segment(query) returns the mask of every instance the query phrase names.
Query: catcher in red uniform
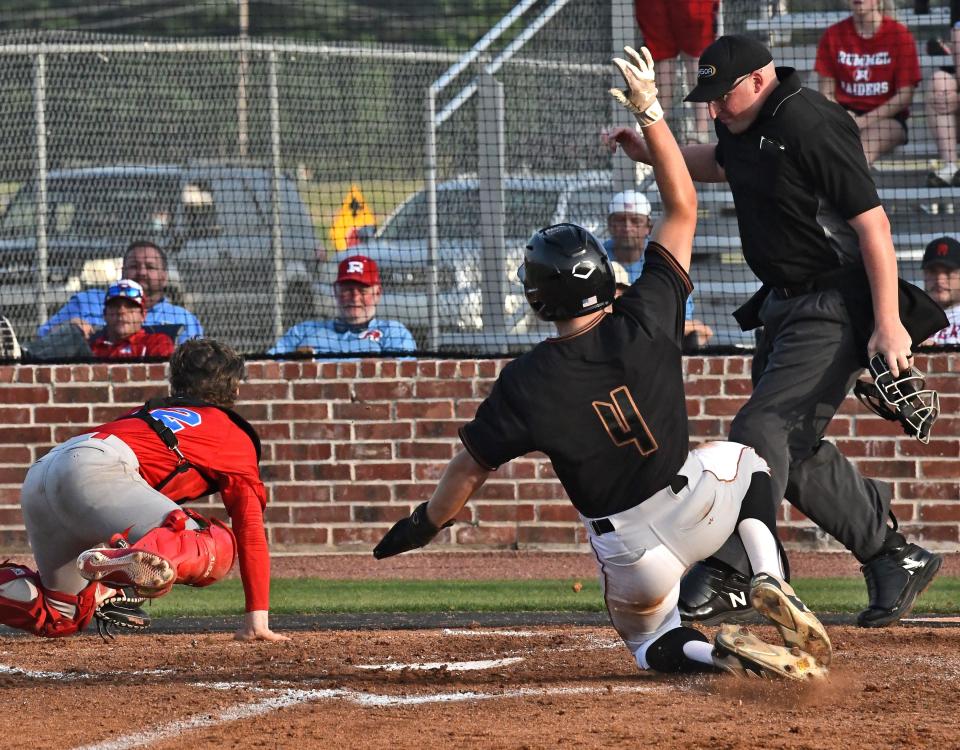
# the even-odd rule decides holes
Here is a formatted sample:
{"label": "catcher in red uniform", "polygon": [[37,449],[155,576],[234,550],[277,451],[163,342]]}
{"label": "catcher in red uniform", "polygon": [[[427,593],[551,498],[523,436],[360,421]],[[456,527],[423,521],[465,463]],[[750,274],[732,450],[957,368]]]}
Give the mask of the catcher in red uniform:
{"label": "catcher in red uniform", "polygon": [[[244,373],[243,359],[229,347],[209,339],[190,339],[177,348],[170,361],[170,397],[154,399],[118,419],[79,435],[54,448],[29,469],[20,495],[24,519],[38,572],[18,565],[0,565],[0,622],[41,636],[56,637],[76,633],[107,609],[166,594],[175,583],[204,587],[224,577],[238,556],[247,612],[234,637],[239,640],[289,640],[270,629],[268,621],[270,564],[263,519],[266,495],[259,473],[260,442],[254,429],[232,410]],[[181,504],[219,491],[232,526],[182,508]]]}

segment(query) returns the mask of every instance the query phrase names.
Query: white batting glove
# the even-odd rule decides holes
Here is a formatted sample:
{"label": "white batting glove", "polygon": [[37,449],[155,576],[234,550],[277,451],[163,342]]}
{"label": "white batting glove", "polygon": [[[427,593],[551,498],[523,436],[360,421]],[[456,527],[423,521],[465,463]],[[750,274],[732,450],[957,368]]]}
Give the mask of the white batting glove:
{"label": "white batting glove", "polygon": [[624,51],[630,61],[615,57],[612,61],[620,71],[626,84],[626,90],[612,88],[608,91],[619,102],[634,114],[641,128],[646,127],[663,118],[663,110],[657,99],[658,90],[654,82],[654,66],[650,52],[646,47],[642,47],[640,54],[630,46],[625,46]]}

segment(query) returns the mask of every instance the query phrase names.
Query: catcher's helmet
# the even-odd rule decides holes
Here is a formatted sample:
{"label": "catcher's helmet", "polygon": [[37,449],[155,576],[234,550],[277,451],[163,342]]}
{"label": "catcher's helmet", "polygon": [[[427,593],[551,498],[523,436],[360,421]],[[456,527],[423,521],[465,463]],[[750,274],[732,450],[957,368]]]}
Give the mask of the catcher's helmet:
{"label": "catcher's helmet", "polygon": [[523,286],[527,301],[541,319],[549,321],[572,319],[605,307],[615,298],[615,282],[613,270],[606,254],[599,242],[589,231],[575,224],[563,223],[541,229],[532,236],[525,249],[524,262],[518,270],[518,277]]}

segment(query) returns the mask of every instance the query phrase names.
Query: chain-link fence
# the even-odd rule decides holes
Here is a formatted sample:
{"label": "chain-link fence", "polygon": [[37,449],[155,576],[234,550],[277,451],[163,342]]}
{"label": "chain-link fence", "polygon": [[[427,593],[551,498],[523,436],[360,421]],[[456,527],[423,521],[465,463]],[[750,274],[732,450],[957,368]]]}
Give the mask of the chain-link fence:
{"label": "chain-link fence", "polygon": [[[252,355],[272,351],[409,351],[479,356],[523,350],[551,332],[528,312],[516,274],[524,244],[535,229],[560,220],[577,221],[609,241],[608,205],[615,192],[632,187],[647,196],[655,220],[660,202],[649,171],[600,147],[600,129],[629,121],[606,92],[617,80],[608,59],[625,44],[640,44],[632,0],[544,0],[453,2],[439,0],[267,3],[208,0],[187,4],[126,0],[77,8],[74,3],[18,0],[0,15],[0,307],[32,357],[83,356],[89,335],[119,335],[104,316],[105,289],[122,275],[133,276],[146,288],[146,325],[181,338],[202,329]],[[934,114],[928,86],[949,62],[949,5],[915,9],[912,2],[889,11],[910,29],[923,78],[910,105],[909,140],[877,156],[872,165],[891,221],[903,277],[920,281],[919,257],[930,239],[958,231],[954,210],[960,186],[937,128],[950,118]],[[711,329],[695,343],[721,347],[753,345],[729,315],[759,285],[742,260],[732,198],[726,185],[700,186],[701,218],[694,250],[694,317]],[[826,26],[850,16],[846,3],[691,0],[710,7],[714,33],[747,32],[770,44],[778,64],[796,66],[810,86],[820,85],[814,69],[818,42]],[[695,74],[694,60],[657,66],[670,122],[682,143],[709,139],[710,124],[680,99]],[[377,261],[383,294],[335,292],[339,261],[356,253]],[[124,266],[124,253],[133,240],[147,240],[164,251],[143,250]]]}

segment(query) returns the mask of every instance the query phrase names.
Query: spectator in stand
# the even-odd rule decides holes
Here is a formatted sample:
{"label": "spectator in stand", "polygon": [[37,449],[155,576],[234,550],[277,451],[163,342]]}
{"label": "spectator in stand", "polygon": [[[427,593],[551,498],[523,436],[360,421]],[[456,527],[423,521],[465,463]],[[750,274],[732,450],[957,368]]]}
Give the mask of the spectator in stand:
{"label": "spectator in stand", "polygon": [[882,155],[907,142],[907,119],[915,88],[921,79],[915,39],[906,27],[884,14],[884,0],[850,0],[851,17],[827,28],[818,45],[815,68],[820,77],[820,93],[847,109],[857,123],[867,162],[871,164]]}
{"label": "spectator in stand", "polygon": [[376,262],[364,256],[353,255],[340,262],[334,292],[339,315],[335,320],[321,321],[305,321],[294,326],[286,332],[268,352],[272,354],[305,353],[374,353],[395,354],[415,352],[416,344],[410,331],[400,322],[375,318],[377,307],[381,298],[381,287],[379,271]]}
{"label": "spectator in stand", "polygon": [[[163,251],[151,241],[137,240],[129,244],[123,259],[122,278],[135,281],[143,287],[146,297],[146,316],[144,324],[148,329],[174,331],[173,335],[178,343],[203,335],[203,329],[196,316],[185,309],[169,302],[165,297],[168,278],[167,260]],[[104,289],[88,289],[74,295],[63,307],[38,329],[37,336],[42,339],[63,323],[73,323],[88,337],[105,325],[104,310]]]}
{"label": "spectator in stand", "polygon": [[[679,103],[679,91],[675,89],[677,74],[681,69],[688,81],[696,81],[696,64],[701,53],[716,37],[716,17],[719,0],[635,0],[635,16],[646,46],[650,51],[658,71],[659,99],[670,108]],[[703,143],[709,142],[710,118],[706,105],[698,103],[693,105],[695,113],[695,130],[687,140]]]}
{"label": "spectator in stand", "polygon": [[934,240],[928,244],[923,255],[922,264],[926,291],[939,304],[946,314],[949,324],[924,343],[930,345],[960,345],[960,242],[953,237],[945,236]]}
{"label": "spectator in stand", "polygon": [[90,338],[89,343],[93,356],[99,359],[139,359],[151,357],[169,357],[175,350],[175,342],[167,333],[146,331],[143,326],[146,314],[146,300],[144,289],[135,281],[124,279],[108,287],[104,304],[105,327]]}
{"label": "spectator in stand", "polygon": [[952,54],[954,65],[943,67],[933,72],[928,81],[927,98],[928,123],[937,145],[940,167],[929,173],[927,181],[930,187],[960,186],[960,160],[957,147],[960,121],[960,0],[951,0],[951,45],[934,44],[943,54]]}
{"label": "spectator in stand", "polygon": [[[644,266],[645,250],[653,225],[650,215],[652,210],[650,202],[644,194],[635,190],[627,190],[616,194],[612,199],[608,207],[607,226],[610,237],[602,244],[608,257],[625,268],[630,285],[639,278]],[[685,308],[684,349],[704,347],[713,335],[713,330],[706,324],[694,318],[694,304],[692,295],[687,297]]]}

